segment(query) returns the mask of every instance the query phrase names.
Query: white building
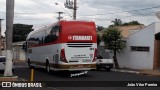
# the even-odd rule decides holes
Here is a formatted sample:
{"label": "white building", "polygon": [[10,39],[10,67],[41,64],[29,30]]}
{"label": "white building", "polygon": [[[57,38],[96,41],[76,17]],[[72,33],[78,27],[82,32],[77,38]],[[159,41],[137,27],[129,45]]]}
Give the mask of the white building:
{"label": "white building", "polygon": [[[20,42],[18,42],[12,43],[12,47],[13,55],[12,57],[14,61],[25,61],[26,59],[26,54],[24,50],[23,49],[23,44],[26,42],[24,41]],[[6,50],[2,50],[2,56],[6,56]]]}
{"label": "white building", "polygon": [[23,44],[26,42],[24,41],[20,42],[18,42],[12,43],[13,56],[13,60],[19,60],[23,61],[26,60],[25,50],[24,52],[23,48]]}
{"label": "white building", "polygon": [[131,32],[132,34],[127,38],[126,43],[126,47],[124,51],[118,55],[117,59],[118,59],[119,64],[121,68],[125,68],[140,69],[144,69],[151,70],[156,68],[160,68],[160,23],[152,23],[152,24],[148,26],[143,29],[133,33],[133,32]]}

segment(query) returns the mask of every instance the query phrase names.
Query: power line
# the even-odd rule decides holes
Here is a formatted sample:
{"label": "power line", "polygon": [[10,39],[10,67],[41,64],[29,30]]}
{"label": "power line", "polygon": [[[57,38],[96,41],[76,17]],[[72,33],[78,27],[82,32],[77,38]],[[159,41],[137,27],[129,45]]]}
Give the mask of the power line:
{"label": "power line", "polygon": [[[120,17],[121,18],[126,18],[124,19],[128,18],[133,17],[131,18],[138,16],[136,17],[140,17],[140,15],[143,15],[143,18],[145,16],[149,16],[149,14],[153,14],[154,16],[155,12],[149,12],[151,13],[146,13],[142,14],[132,15]],[[116,18],[113,18],[104,20],[105,21],[110,22],[114,19]],[[95,17],[94,19],[96,19]],[[100,19],[100,21],[101,21],[101,20]]]}
{"label": "power line", "polygon": [[[45,18],[41,19],[13,19],[16,20],[43,20],[52,19],[50,18]],[[141,15],[146,15],[147,13],[143,14],[132,15],[130,16],[129,17]],[[124,17],[128,17],[129,16],[124,16]],[[156,12],[151,12],[154,13]],[[5,19],[4,18],[4,20],[5,20]]]}
{"label": "power line", "polygon": [[[51,18],[44,18],[40,19],[13,19],[16,20],[42,20],[53,19]],[[4,20],[6,20],[5,18]]]}
{"label": "power line", "polygon": [[[149,10],[149,9],[160,8],[160,6],[156,6],[156,7],[150,7],[150,8],[142,8],[143,9],[127,10],[127,11],[113,12],[113,13],[95,14],[95,15],[80,15],[80,16],[95,16],[95,15],[117,14],[117,13],[124,13],[124,12],[134,12],[135,11],[136,12],[136,11],[140,11],[140,10]],[[37,14],[41,14],[44,13],[44,14],[47,14],[47,13],[53,13],[53,12],[39,12],[40,13],[16,12],[15,14],[30,14],[30,15],[37,15]],[[46,19],[51,19],[51,18],[43,18],[43,19],[14,19],[14,20],[46,20]],[[134,15],[131,16],[124,16],[124,17],[133,17]],[[49,2],[50,4],[55,5],[52,3]],[[0,12],[0,13],[6,13],[6,12]],[[139,14],[139,15],[143,15],[143,14]],[[47,1],[48,2],[48,1]],[[137,15],[138,16],[138,15]]]}
{"label": "power line", "polygon": [[[13,19],[16,20],[43,20],[52,19],[50,18],[44,18],[40,19]],[[143,15],[147,16],[149,14],[147,13],[143,14],[139,14],[127,16],[123,16],[126,17],[130,17],[134,16]],[[154,12],[149,12],[152,13],[156,13]],[[114,19],[114,18],[113,17],[113,19]],[[5,20],[5,19],[4,18],[4,20]]]}
{"label": "power line", "polygon": [[13,19],[16,20],[41,20],[52,19],[50,18],[45,18],[41,19]]}
{"label": "power line", "polygon": [[61,6],[62,10],[63,9],[71,18],[72,16],[66,9],[62,7],[63,6],[57,3],[54,4]]}
{"label": "power line", "polygon": [[[131,10],[118,12],[108,13],[101,14],[87,15],[80,15],[83,16],[91,16],[100,15],[113,14],[122,13],[127,12],[131,12],[136,11],[145,10],[157,8],[160,8],[160,6],[155,6],[157,7],[153,7],[140,9]],[[17,14],[33,14],[33,15],[45,13],[45,14],[50,13],[54,13],[52,12],[44,12],[34,13],[22,12],[24,13],[16,12],[14,13]],[[5,13],[7,12],[3,12],[1,11],[0,13]],[[50,3],[50,4],[54,5],[51,3]],[[63,6],[62,8],[64,9]]]}
{"label": "power line", "polygon": [[[54,4],[57,5],[61,6],[62,9],[71,17],[72,17],[70,13],[64,8],[63,8],[61,4],[57,3]],[[52,5],[53,6],[55,5],[51,2],[49,0],[48,3]],[[56,0],[54,0],[54,1],[55,1]]]}
{"label": "power line", "polygon": [[[43,5],[40,6],[41,2],[40,4],[41,0],[36,1],[38,0],[33,0],[31,1],[35,2],[36,5],[29,7],[27,6],[25,9],[23,5],[23,7],[25,10],[25,11],[21,11],[21,13],[14,13],[16,14],[38,14],[36,13],[30,13],[30,10],[32,10],[32,12],[39,11],[35,8],[41,8],[48,9]],[[28,12],[24,12],[27,11],[29,11],[29,13]]]}
{"label": "power line", "polygon": [[[44,12],[34,13],[22,12],[15,12],[15,14],[24,14],[31,15],[44,14],[55,13],[53,12]],[[72,16],[66,9],[62,7],[63,6],[57,3],[54,3],[57,5],[61,6],[62,10],[63,9],[71,18]],[[48,1],[47,2],[53,6],[55,5],[52,3]],[[0,12],[1,13],[5,14],[7,12]],[[38,3],[40,3],[39,1]]]}
{"label": "power line", "polygon": [[88,15],[80,15],[83,16],[90,16],[101,15],[114,14],[127,12],[132,12],[136,11],[145,10],[157,8],[160,8],[160,6],[156,6],[156,7],[145,8],[141,9],[137,9],[124,11],[117,12],[109,13],[100,14]]}
{"label": "power line", "polygon": [[65,8],[72,9],[73,11],[73,20],[75,20],[77,15],[76,16],[77,12],[77,0],[69,1],[71,0],[66,0],[66,2],[64,4]]}
{"label": "power line", "polygon": [[[44,4],[44,0],[43,1],[43,3],[42,0],[37,0],[39,1],[33,0],[37,5],[37,7],[35,8],[39,8],[39,4],[40,5],[41,5],[40,8],[42,8],[48,10],[48,8],[46,6],[40,4],[43,4]],[[37,9],[34,10],[38,11],[37,10]],[[40,3],[41,1],[42,3]],[[32,8],[31,7],[31,9],[32,9]]]}
{"label": "power line", "polygon": [[[33,9],[33,7],[35,11],[35,8],[39,8],[38,4],[39,6],[41,3],[40,4],[41,0],[35,1],[36,0],[32,0],[34,1],[36,5],[35,6],[30,8],[28,7],[26,7],[25,11],[26,11],[27,8],[27,11],[29,10],[33,10],[31,11],[34,12]],[[40,13],[33,13],[27,12],[22,11],[20,12],[16,12],[13,14],[26,14],[30,15],[31,13],[31,15],[42,14]],[[49,9],[47,8],[43,5],[41,5],[40,8],[43,8],[47,10]],[[44,13],[55,13],[53,12],[41,12]],[[5,14],[7,12],[3,12],[1,11],[0,13],[4,13]],[[18,11],[20,11],[19,9]],[[36,10],[37,12],[37,9]]]}

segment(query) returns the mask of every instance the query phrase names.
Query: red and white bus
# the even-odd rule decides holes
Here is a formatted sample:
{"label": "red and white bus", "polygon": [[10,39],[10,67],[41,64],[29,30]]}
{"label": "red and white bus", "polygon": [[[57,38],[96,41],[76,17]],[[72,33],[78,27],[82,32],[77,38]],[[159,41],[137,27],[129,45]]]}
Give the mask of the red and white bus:
{"label": "red and white bus", "polygon": [[96,60],[97,44],[97,40],[96,27],[94,22],[86,21],[59,21],[59,22],[52,24],[38,30],[33,31],[28,35],[27,40],[27,57],[28,65],[31,66],[45,68],[49,73],[51,69],[52,70],[59,71],[63,70],[72,71],[80,71],[87,70],[96,69]]}

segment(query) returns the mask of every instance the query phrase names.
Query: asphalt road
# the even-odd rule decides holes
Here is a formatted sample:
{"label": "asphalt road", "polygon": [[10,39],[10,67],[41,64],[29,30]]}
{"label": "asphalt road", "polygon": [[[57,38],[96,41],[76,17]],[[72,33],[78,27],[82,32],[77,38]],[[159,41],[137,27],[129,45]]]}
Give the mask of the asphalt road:
{"label": "asphalt road", "polygon": [[[49,74],[43,69],[37,68],[35,69],[34,70],[34,81],[160,81],[160,77],[156,76],[152,76],[144,75],[129,73],[113,72],[108,72],[104,70],[98,71],[90,71],[85,75],[78,76],[74,77],[70,77],[70,74],[69,74],[65,72],[60,73],[56,72],[53,72]],[[27,80],[30,80],[31,71],[32,70],[24,67],[22,68],[16,68],[14,73],[15,75]],[[73,74],[72,72],[71,74]]]}
{"label": "asphalt road", "polygon": [[[70,74],[69,74],[65,72],[61,73],[53,72],[49,74],[47,73],[46,72],[44,69],[43,69],[38,68],[34,69],[34,81],[160,81],[160,77],[156,76],[152,76],[129,73],[113,72],[106,72],[105,70],[99,71],[90,71],[85,75],[83,75],[75,77],[70,77]],[[134,89],[141,90],[151,90],[151,89],[155,90],[159,90],[160,88],[158,87],[125,87],[48,87],[46,88],[33,88],[29,89],[25,88],[27,90],[136,90]],[[17,65],[19,66],[15,67],[14,75],[15,75],[26,80],[30,80],[31,69],[29,69],[24,65]],[[4,88],[2,89],[0,88],[2,90],[11,90],[9,89]],[[16,90],[22,89],[20,88],[14,88]],[[97,83],[98,85],[98,82]],[[13,87],[12,89],[13,90]]]}

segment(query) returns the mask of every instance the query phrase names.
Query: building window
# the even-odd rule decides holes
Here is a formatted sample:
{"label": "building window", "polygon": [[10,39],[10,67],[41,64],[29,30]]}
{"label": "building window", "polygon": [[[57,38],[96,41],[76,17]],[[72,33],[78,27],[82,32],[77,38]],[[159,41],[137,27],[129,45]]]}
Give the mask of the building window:
{"label": "building window", "polygon": [[150,51],[150,47],[142,46],[131,46],[131,51]]}

